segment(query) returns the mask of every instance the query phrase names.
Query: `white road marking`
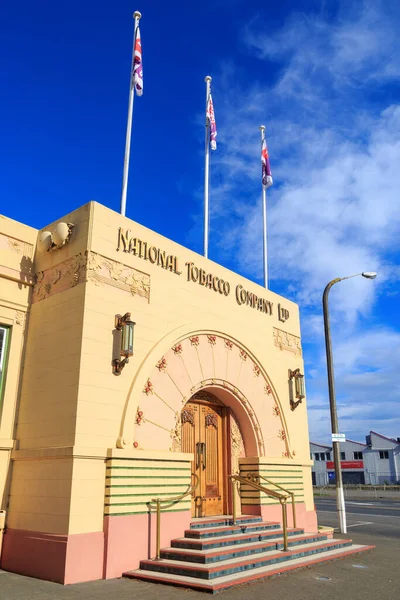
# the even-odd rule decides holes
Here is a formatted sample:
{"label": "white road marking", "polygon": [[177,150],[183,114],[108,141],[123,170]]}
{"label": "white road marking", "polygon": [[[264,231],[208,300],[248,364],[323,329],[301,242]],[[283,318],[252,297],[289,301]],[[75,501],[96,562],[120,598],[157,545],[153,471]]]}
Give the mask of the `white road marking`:
{"label": "white road marking", "polygon": [[346,504],[354,505],[367,506],[372,506],[377,505],[371,502],[360,502],[350,501],[346,501]]}
{"label": "white road marking", "polygon": [[353,524],[347,525],[348,528],[352,527],[356,527],[358,526],[374,524],[375,523],[371,522],[360,521],[360,522]]}

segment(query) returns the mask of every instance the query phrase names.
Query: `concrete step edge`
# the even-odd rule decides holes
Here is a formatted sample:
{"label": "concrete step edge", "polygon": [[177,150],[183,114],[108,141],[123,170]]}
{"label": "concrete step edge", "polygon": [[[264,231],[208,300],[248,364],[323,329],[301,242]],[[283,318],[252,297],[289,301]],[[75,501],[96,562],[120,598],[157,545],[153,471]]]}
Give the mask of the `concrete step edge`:
{"label": "concrete step edge", "polygon": [[225,589],[237,586],[241,584],[268,578],[290,571],[312,566],[316,564],[329,562],[332,560],[349,556],[374,549],[374,546],[368,546],[354,545],[350,547],[338,549],[323,553],[320,556],[312,555],[291,561],[287,561],[277,566],[275,564],[257,568],[246,573],[242,572],[226,576],[212,580],[206,580],[202,579],[142,570],[131,571],[124,573],[124,577],[140,579],[145,581],[161,583],[173,586],[179,586],[212,593]]}

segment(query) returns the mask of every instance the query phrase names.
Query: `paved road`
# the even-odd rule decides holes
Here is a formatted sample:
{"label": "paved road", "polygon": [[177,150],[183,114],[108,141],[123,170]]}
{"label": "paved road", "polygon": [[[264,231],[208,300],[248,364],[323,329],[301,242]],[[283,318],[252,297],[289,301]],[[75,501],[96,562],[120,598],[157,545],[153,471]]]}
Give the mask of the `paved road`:
{"label": "paved road", "polygon": [[[393,538],[400,540],[400,503],[395,501],[385,500],[374,500],[347,500],[345,503],[348,528],[348,532],[353,536],[353,531],[357,528],[358,533],[366,533],[372,535]],[[332,498],[316,498],[315,503],[317,510],[319,524],[338,527],[338,522],[336,510],[336,500]]]}

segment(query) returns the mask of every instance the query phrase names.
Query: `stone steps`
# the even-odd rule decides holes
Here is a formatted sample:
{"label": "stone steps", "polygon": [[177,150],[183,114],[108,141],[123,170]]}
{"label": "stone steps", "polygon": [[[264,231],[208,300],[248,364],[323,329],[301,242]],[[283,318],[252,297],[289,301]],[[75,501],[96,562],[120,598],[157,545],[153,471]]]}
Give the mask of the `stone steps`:
{"label": "stone steps", "polygon": [[300,528],[289,528],[288,533],[288,551],[283,550],[283,532],[278,523],[264,522],[258,517],[241,517],[234,526],[230,516],[219,517],[197,520],[191,524],[190,529],[185,531],[184,537],[172,540],[170,547],[161,550],[161,558],[157,560],[142,560],[138,570],[125,572],[124,576],[154,582],[193,588],[202,591],[214,592],[260,578],[270,577],[279,573],[370,549],[366,546],[354,546],[351,540],[333,540],[317,533],[306,533]]}
{"label": "stone steps", "polygon": [[241,572],[234,574],[226,575],[216,579],[210,580],[198,579],[186,576],[172,575],[151,571],[140,570],[126,573],[127,577],[137,578],[146,581],[156,583],[160,583],[194,589],[200,591],[214,593],[243,584],[265,579],[294,570],[348,556],[368,550],[373,549],[373,546],[361,546],[353,545],[345,549],[341,548],[323,552],[309,556],[295,558],[279,563],[253,569],[245,573]]}

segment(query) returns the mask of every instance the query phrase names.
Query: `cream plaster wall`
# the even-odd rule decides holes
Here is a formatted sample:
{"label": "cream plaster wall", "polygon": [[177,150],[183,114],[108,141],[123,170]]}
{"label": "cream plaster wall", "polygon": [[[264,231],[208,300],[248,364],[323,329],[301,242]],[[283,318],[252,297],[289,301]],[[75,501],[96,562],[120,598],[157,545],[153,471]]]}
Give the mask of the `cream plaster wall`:
{"label": "cream plaster wall", "polygon": [[[17,429],[18,448],[13,452],[15,463],[9,510],[9,526],[56,533],[82,533],[102,530],[106,460],[108,449],[121,445],[128,457],[139,431],[143,457],[156,448],[165,455],[172,445],[170,432],[176,425],[175,414],[190,397],[190,386],[184,398],[166,376],[165,381],[174,404],[171,410],[143,393],[148,378],[162,377],[156,366],[178,341],[189,345],[188,336],[214,334],[219,338],[215,352],[221,366],[224,359],[223,339],[232,340],[238,353],[242,348],[251,358],[238,376],[238,363],[231,362],[226,378],[244,389],[259,421],[267,455],[264,460],[281,458],[286,445],[278,438],[271,403],[278,403],[289,443],[288,458],[282,459],[285,464],[301,465],[307,472],[310,468],[308,430],[305,401],[294,411],[289,410],[288,369],[303,369],[298,308],[295,304],[96,203],[90,203],[59,220],[75,224],[70,241],[60,250],[35,253],[33,270],[37,277],[30,317]],[[177,257],[182,274],[178,275],[137,256],[117,250],[119,227],[130,229],[132,235]],[[115,376],[111,367],[118,341],[114,328],[114,315],[129,312],[136,323],[134,355],[120,376]],[[187,279],[185,262],[190,262],[230,283],[231,291],[227,297]],[[273,303],[273,315],[268,315],[235,301],[235,287],[239,284],[250,292]],[[148,420],[162,419],[165,430],[135,426],[136,408],[140,404]],[[204,344],[199,350],[202,368],[212,370],[210,348]],[[265,380],[270,382],[273,393],[267,396],[252,369],[255,364],[259,367]],[[199,388],[204,376],[191,358],[193,384]],[[308,510],[312,510],[312,490],[304,477],[304,494]],[[279,303],[291,314],[286,322],[279,321],[277,309]],[[52,503],[53,481],[59,481],[60,496]],[[37,473],[37,484],[31,488],[27,482],[32,472]],[[289,337],[289,343],[276,344],[276,335]],[[32,248],[36,234],[32,231]]]}
{"label": "cream plaster wall", "polygon": [[5,384],[3,390],[3,398],[0,398],[0,509],[7,509],[7,503],[9,484],[11,476],[9,460],[15,437],[15,418],[17,407],[20,378],[26,326],[33,275],[32,261],[36,242],[37,230],[0,215],[0,324],[9,327],[10,337],[8,348],[8,358]]}
{"label": "cream plaster wall", "polygon": [[[125,407],[126,403],[136,407],[146,381],[153,371],[158,360],[170,349],[174,342],[196,331],[214,331],[230,337],[249,350],[257,361],[265,370],[283,407],[291,442],[298,458],[309,461],[308,430],[305,401],[294,411],[289,410],[288,369],[303,368],[302,356],[274,345],[273,327],[300,339],[300,330],[297,306],[283,298],[194,253],[98,204],[93,203],[93,225],[90,250],[95,253],[149,274],[150,278],[150,304],[146,303],[145,299],[107,286],[88,284],[84,329],[89,333],[84,338],[82,360],[87,362],[84,368],[86,398],[95,398],[97,384],[121,392],[120,408]],[[130,311],[137,324],[135,331],[135,355],[118,379],[113,376],[110,369],[105,369],[110,350],[110,317],[114,313],[122,313]],[[132,235],[178,257],[182,275],[177,275],[134,255],[117,250],[119,228],[130,229]],[[231,286],[230,296],[226,297],[187,279],[185,262],[193,262],[200,268],[230,282]],[[274,303],[273,316],[266,315],[248,306],[238,305],[235,299],[235,287],[238,283],[247,290]],[[90,362],[91,344],[99,344],[103,350],[101,368]],[[277,311],[278,303],[290,311],[290,318],[284,323],[279,321]],[[118,419],[116,415],[114,424],[109,423],[106,428],[112,437],[115,433]],[[98,444],[105,431],[99,427],[97,431]],[[130,425],[135,412],[136,408],[130,414]]]}

